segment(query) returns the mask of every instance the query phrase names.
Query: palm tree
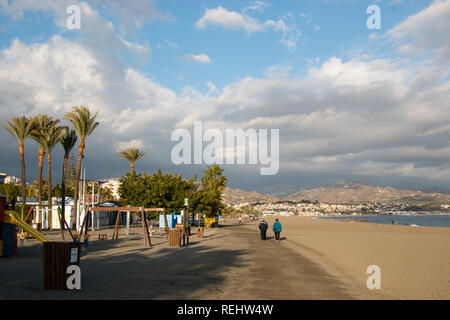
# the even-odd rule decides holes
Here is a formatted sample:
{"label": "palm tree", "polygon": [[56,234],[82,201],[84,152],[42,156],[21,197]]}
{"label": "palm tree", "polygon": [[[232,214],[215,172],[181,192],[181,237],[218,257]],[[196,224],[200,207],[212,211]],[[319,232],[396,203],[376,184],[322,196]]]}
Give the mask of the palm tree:
{"label": "palm tree", "polygon": [[29,119],[25,116],[18,117],[12,118],[11,122],[7,121],[8,126],[2,125],[7,131],[17,139],[19,148],[21,167],[21,182],[22,204],[26,206],[26,173],[24,155],[24,140],[29,137],[34,125],[34,119]]}
{"label": "palm tree", "polygon": [[130,172],[133,173],[134,173],[134,163],[140,159],[145,155],[145,152],[141,151],[138,149],[134,147],[127,148],[129,149],[124,150],[117,154],[118,156],[123,158],[129,161],[130,163]]}
{"label": "palm tree", "polygon": [[42,175],[43,159],[45,155],[45,138],[47,131],[53,122],[52,117],[46,116],[48,115],[44,115],[38,114],[34,119],[34,127],[31,133],[31,138],[36,141],[39,147],[38,175],[38,192],[37,196],[39,205],[40,207],[42,204]]}
{"label": "palm tree", "polygon": [[[36,179],[30,184],[32,185],[28,185],[27,190],[27,197],[36,198],[38,198],[39,190],[39,186],[38,188],[39,183],[38,179]],[[42,198],[48,197],[47,196],[47,191],[48,190],[44,189],[42,191]],[[46,185],[47,183],[46,179],[42,177],[41,181],[42,185]]]}
{"label": "palm tree", "polygon": [[[62,188],[62,219],[65,219],[65,193],[67,166],[67,162],[70,154],[77,141],[78,137],[75,130],[69,130],[67,127],[64,136],[61,138],[60,143],[63,147],[65,153],[64,155],[63,168],[61,188]],[[64,228],[64,224],[63,223],[62,228]]]}
{"label": "palm tree", "polygon": [[44,144],[45,151],[47,152],[48,174],[47,173],[48,195],[48,203],[50,211],[49,212],[49,216],[50,230],[52,227],[52,217],[51,213],[52,203],[52,185],[51,162],[51,154],[54,148],[60,141],[64,134],[63,129],[67,127],[57,126],[60,121],[58,118],[57,120],[53,121],[51,125],[48,129],[45,135]]}
{"label": "palm tree", "polygon": [[64,117],[66,120],[70,121],[77,132],[79,137],[80,141],[78,148],[78,158],[76,170],[75,184],[74,197],[74,224],[76,224],[78,204],[79,179],[80,177],[83,154],[86,146],[85,143],[88,136],[92,134],[94,130],[98,127],[99,123],[95,121],[99,111],[92,115],[89,109],[82,106],[78,107],[74,107],[72,112],[66,113]]}
{"label": "palm tree", "polygon": [[111,188],[107,187],[101,187],[100,190],[100,194],[103,198],[103,199],[107,201],[112,200],[114,199],[113,194]]}

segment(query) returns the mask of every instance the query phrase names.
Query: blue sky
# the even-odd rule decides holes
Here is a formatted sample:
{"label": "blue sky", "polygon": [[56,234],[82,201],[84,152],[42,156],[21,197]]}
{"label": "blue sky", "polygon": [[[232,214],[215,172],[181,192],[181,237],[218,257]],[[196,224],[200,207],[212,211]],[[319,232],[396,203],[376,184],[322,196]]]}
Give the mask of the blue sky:
{"label": "blue sky", "polygon": [[[280,128],[280,173],[272,177],[261,177],[256,169],[246,166],[226,166],[230,186],[270,193],[295,191],[302,187],[329,184],[346,179],[352,179],[367,183],[416,189],[437,188],[450,192],[449,145],[449,41],[447,36],[450,17],[450,1],[359,0],[249,1],[112,1],[0,0],[0,97],[0,106],[5,116],[2,122],[20,114],[47,113],[60,118],[75,104],[84,104],[100,112],[101,126],[91,140],[85,165],[92,168],[93,179],[120,175],[124,165],[115,153],[125,146],[136,145],[150,154],[140,162],[141,169],[151,173],[159,169],[181,172],[187,177],[202,170],[201,166],[190,165],[174,166],[170,160],[170,133],[177,128],[192,128],[193,120],[202,120],[207,126],[221,128]],[[15,142],[3,129],[0,136],[2,154],[9,154],[0,163],[10,174],[19,175]],[[76,3],[81,9],[81,30],[66,29],[66,7]],[[368,5],[379,5],[381,12],[381,30],[369,30],[366,25]],[[34,143],[27,141],[31,180],[35,176]]]}
{"label": "blue sky", "polygon": [[[160,11],[170,13],[170,17],[165,20],[144,21],[141,27],[133,29],[127,38],[134,42],[149,44],[151,52],[144,60],[122,52],[124,63],[135,67],[145,74],[167,87],[176,90],[187,85],[194,86],[201,91],[207,91],[206,82],[210,81],[220,88],[239,78],[248,76],[257,77],[264,75],[265,70],[270,66],[287,64],[297,71],[305,70],[310,62],[318,58],[322,61],[336,55],[344,57],[351,55],[352,50],[373,50],[367,38],[371,31],[365,26],[368,15],[365,10],[374,1],[328,1],[307,0],[303,1],[282,1],[278,3],[264,2],[260,10],[245,9],[256,3],[251,1],[160,1],[154,2]],[[7,48],[15,38],[28,44],[47,41],[56,34],[73,39],[80,37],[80,32],[58,27],[54,24],[54,16],[43,10],[25,10],[21,19],[2,13],[1,18],[1,48]],[[231,12],[244,13],[261,22],[269,20],[285,19],[299,35],[295,42],[296,48],[289,49],[280,42],[282,37],[281,32],[270,30],[259,31],[251,34],[241,29],[230,30],[221,26],[214,26],[199,30],[195,24],[204,14],[207,9],[212,9],[221,7]],[[379,34],[393,27],[408,16],[427,7],[432,1],[402,1],[398,3],[386,1],[374,2],[380,7],[382,14],[382,30],[373,30]],[[201,65],[187,61],[186,54],[207,54],[211,60],[211,64]],[[100,11],[105,18],[110,20],[119,32],[126,32],[125,26],[119,17]],[[100,2],[93,2],[92,7],[101,10],[104,4]],[[284,18],[289,14],[293,15],[291,19]]]}

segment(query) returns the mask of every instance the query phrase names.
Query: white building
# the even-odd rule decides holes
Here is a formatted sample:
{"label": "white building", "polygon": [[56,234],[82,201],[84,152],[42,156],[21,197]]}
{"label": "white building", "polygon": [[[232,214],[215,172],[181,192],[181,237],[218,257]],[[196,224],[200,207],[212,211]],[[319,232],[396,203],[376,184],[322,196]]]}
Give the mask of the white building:
{"label": "white building", "polygon": [[20,184],[20,178],[19,178],[12,176],[8,176],[4,178],[4,183],[6,184],[10,183],[15,184]]}

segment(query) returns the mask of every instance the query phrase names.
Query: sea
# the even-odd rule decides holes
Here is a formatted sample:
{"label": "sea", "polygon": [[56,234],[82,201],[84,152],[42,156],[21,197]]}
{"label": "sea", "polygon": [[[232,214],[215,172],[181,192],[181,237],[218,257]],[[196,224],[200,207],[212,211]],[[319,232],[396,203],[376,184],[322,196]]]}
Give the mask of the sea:
{"label": "sea", "polygon": [[405,225],[410,226],[442,227],[450,227],[450,215],[429,215],[423,214],[425,215],[375,215],[353,216],[326,217],[320,217],[319,219],[345,220],[354,218],[359,219],[366,219],[369,223]]}

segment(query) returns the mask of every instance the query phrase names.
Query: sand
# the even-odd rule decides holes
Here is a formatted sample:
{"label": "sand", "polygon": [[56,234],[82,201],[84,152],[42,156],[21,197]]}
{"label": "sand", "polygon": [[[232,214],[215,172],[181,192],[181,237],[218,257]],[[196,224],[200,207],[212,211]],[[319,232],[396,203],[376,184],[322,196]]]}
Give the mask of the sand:
{"label": "sand", "polygon": [[[314,219],[310,217],[279,217],[284,227],[282,235],[288,239],[284,244],[320,263],[335,277],[340,277],[350,276],[358,286],[365,287],[369,276],[366,272],[369,265],[376,265],[380,267],[381,275],[381,289],[369,290],[380,299],[450,299],[450,228],[417,227],[393,225],[387,225],[359,222],[349,222]],[[271,223],[275,219],[267,219]]]}
{"label": "sand", "polygon": [[[204,238],[191,237],[191,244],[183,248],[169,247],[163,233],[155,232],[152,237],[153,248],[144,248],[140,228],[132,229],[132,234],[126,237],[121,230],[120,240],[98,240],[97,231],[92,234],[92,243],[81,257],[82,281],[82,290],[63,292],[42,290],[42,246],[35,240],[26,241],[16,257],[0,258],[0,299],[243,299],[450,299],[450,229],[383,225],[377,225],[365,223],[317,220],[310,217],[279,217],[283,227],[281,243],[275,242],[270,231],[268,241],[260,241],[257,222],[247,222],[239,226],[233,221],[214,229],[208,229]],[[378,265],[381,269],[381,289],[369,290],[365,283],[370,275],[365,272],[369,265]],[[58,231],[48,234],[52,239],[59,240]],[[110,239],[113,230],[106,230]],[[267,219],[271,225],[274,219]]]}

